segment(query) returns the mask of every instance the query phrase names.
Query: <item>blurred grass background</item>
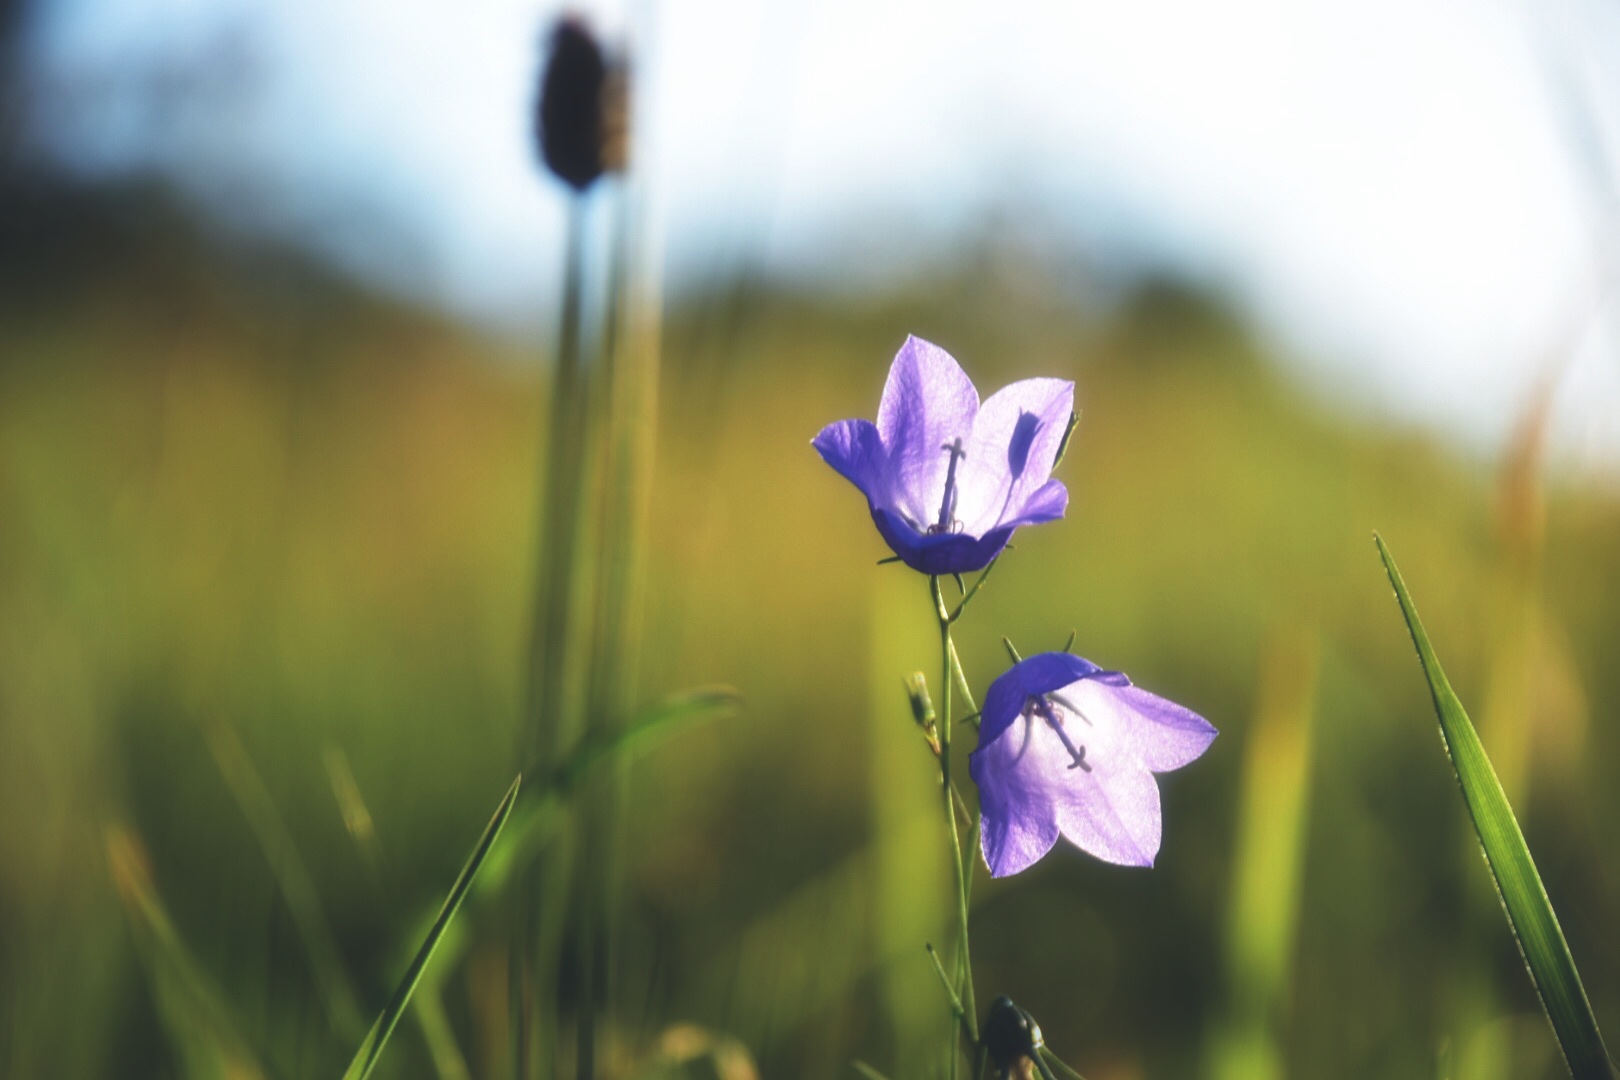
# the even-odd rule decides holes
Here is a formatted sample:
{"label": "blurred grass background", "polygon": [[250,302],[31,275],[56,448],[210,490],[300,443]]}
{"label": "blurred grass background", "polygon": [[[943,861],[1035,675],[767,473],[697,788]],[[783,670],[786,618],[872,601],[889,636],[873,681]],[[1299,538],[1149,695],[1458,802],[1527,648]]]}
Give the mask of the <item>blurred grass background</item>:
{"label": "blurred grass background", "polygon": [[[1340,414],[1300,388],[1220,299],[1178,282],[1143,280],[1107,307],[1046,284],[1038,263],[994,251],[874,295],[815,294],[745,279],[690,292],[667,313],[643,699],[691,684],[731,682],[749,702],[743,718],[675,733],[631,766],[621,984],[610,1033],[614,1075],[674,1044],[735,1039],[768,1077],[844,1075],[856,1055],[899,1077],[926,1074],[950,1021],[920,945],[944,939],[947,870],[926,752],[911,725],[900,677],[937,668],[925,581],[884,557],[858,494],[817,460],[807,441],[829,419],[873,414],[890,357],[909,331],[948,347],[985,391],[1038,373],[1075,379],[1082,419],[1060,474],[1073,493],[1068,521],[1023,533],[962,626],[958,644],[977,693],[1003,668],[1002,633],[1027,653],[1063,644],[1207,715],[1224,733],[1205,760],[1165,779],[1166,845],[1152,872],[1121,871],[1063,848],[1025,875],[975,888],[974,948],[980,1000],[1007,992],[1039,1019],[1051,1046],[1089,1077],[1450,1075],[1472,1052],[1506,1076],[1558,1076],[1561,1069],[1460,807],[1416,662],[1369,538],[1376,526],[1397,550],[1441,655],[1508,783],[1602,1022],[1620,1031],[1620,863],[1607,856],[1619,823],[1620,494],[1541,463],[1535,402],[1504,461],[1473,461],[1422,434]],[[333,995],[369,1018],[398,976],[400,944],[446,889],[507,782],[521,696],[545,354],[379,298],[289,253],[224,243],[141,192],[72,196],[6,256],[0,314],[0,1069],[7,1077],[337,1075],[359,1038],[328,1020]],[[488,934],[442,982],[443,1018],[471,1075],[492,1075],[505,1037],[505,949]],[[382,1063],[385,1076],[455,1076],[412,1025]],[[302,875],[334,955],[313,969],[287,874]],[[269,858],[252,806],[273,807],[287,848]]]}

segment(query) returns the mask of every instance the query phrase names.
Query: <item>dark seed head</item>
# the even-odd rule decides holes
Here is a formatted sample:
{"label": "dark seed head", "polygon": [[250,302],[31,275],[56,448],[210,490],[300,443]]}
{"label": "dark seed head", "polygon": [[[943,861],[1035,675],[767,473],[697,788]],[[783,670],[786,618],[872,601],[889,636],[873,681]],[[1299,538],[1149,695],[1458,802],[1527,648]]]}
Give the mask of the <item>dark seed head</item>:
{"label": "dark seed head", "polygon": [[601,49],[593,35],[579,19],[564,16],[551,33],[550,53],[542,76],[535,131],[544,163],[553,173],[579,192],[585,190],[604,172],[604,101],[610,75]]}

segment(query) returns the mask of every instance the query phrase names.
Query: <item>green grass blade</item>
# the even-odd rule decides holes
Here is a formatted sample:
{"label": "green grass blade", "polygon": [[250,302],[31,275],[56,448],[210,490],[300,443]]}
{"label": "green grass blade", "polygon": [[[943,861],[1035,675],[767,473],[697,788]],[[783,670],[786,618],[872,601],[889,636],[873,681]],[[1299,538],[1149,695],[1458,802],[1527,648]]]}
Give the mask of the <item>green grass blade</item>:
{"label": "green grass blade", "polygon": [[222,720],[209,720],[202,723],[202,733],[224,781],[247,821],[302,940],[321,999],[336,1032],[346,1039],[353,1039],[362,1029],[362,1012],[319,898],[315,883],[269,789],[236,731]]}
{"label": "green grass blade", "polygon": [[1431,691],[1444,742],[1515,937],[1569,1069],[1576,1080],[1612,1080],[1616,1076],[1570,951],[1514,814],[1474,728],[1442,670],[1388,548],[1375,533],[1375,540],[1410,632]]}
{"label": "green grass blade", "polygon": [[520,774],[509,788],[451,889],[437,918],[389,1001],[363,1042],[344,1075],[344,1080],[366,1080],[405,1009],[435,950],[465,898],[477,873],[494,844],[515,803],[522,779]]}
{"label": "green grass blade", "polygon": [[[566,819],[565,811],[576,786],[588,776],[592,767],[637,749],[654,736],[684,724],[732,717],[742,708],[742,697],[735,689],[717,684],[676,693],[642,710],[624,730],[584,740],[564,764],[544,780],[529,782],[523,802],[509,809],[510,818],[504,825],[505,841],[487,851],[472,888],[475,904],[488,905],[507,893],[522,868],[529,865]],[[454,959],[463,954],[471,941],[459,922],[445,928],[432,924],[439,935],[436,954]],[[417,925],[429,926],[428,911],[423,911]]]}
{"label": "green grass blade", "polygon": [[118,897],[127,914],[138,953],[148,973],[158,1016],[173,1044],[182,1076],[226,1076],[243,1080],[263,1080],[267,1075],[258,1054],[241,1035],[228,1000],[183,940],[151,876],[150,858],[136,834],[122,823],[112,822],[103,827],[107,862]]}
{"label": "green grass blade", "polygon": [[564,797],[571,795],[584,775],[602,760],[634,751],[641,743],[668,726],[687,721],[733,716],[741,709],[742,696],[730,686],[716,685],[697,688],[672,695],[636,714],[627,726],[616,732],[593,733],[581,742],[554,778],[553,784],[558,794]]}
{"label": "green grass blade", "polygon": [[637,713],[626,727],[613,733],[600,732],[581,741],[566,761],[546,779],[530,786],[530,796],[512,821],[508,842],[495,852],[477,887],[481,897],[501,894],[518,868],[528,864],[554,835],[568,801],[581,781],[600,763],[630,753],[661,732],[682,724],[730,718],[742,710],[742,694],[729,686],[715,685],[695,688],[673,694]]}
{"label": "green grass blade", "polygon": [[411,1008],[426,1043],[439,1080],[471,1080],[471,1073],[456,1039],[443,1003],[440,987],[436,980],[427,978],[420,983],[411,1000]]}

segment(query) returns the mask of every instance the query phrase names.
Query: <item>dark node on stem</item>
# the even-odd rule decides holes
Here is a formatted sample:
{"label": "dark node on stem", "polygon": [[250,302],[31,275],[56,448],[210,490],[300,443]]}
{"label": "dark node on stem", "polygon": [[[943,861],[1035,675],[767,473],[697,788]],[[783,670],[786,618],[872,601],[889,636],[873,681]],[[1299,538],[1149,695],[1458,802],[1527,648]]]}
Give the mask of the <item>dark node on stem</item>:
{"label": "dark node on stem", "polygon": [[992,1003],[981,1033],[982,1041],[992,1061],[1000,1072],[1006,1073],[1026,1059],[1034,1059],[1044,1043],[1039,1026],[1031,1016],[1003,994]]}
{"label": "dark node on stem", "polygon": [[561,18],[551,33],[550,52],[542,75],[535,132],[543,161],[552,172],[577,191],[587,190],[605,171],[619,171],[624,167],[627,139],[627,83],[623,70],[608,63],[598,42],[582,21],[574,17]]}

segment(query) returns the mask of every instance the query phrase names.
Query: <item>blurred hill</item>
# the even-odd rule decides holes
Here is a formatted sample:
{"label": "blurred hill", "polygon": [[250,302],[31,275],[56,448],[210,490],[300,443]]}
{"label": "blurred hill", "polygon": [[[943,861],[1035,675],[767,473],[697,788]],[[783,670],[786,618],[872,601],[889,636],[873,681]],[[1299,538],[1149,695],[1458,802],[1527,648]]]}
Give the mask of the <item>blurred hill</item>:
{"label": "blurred hill", "polygon": [[[933,667],[924,583],[889,565],[856,493],[818,462],[807,441],[829,419],[873,414],[890,356],[909,331],[950,348],[985,391],[1036,373],[1076,379],[1082,420],[1061,474],[1074,494],[1068,521],[1023,533],[966,621],[959,647],[979,692],[1003,668],[1002,633],[1029,653],[1078,634],[1078,651],[1206,714],[1224,733],[1205,762],[1166,780],[1166,850],[1154,871],[1127,873],[1062,849],[1029,874],[976,891],[976,954],[983,1000],[1007,991],[1038,1016],[1050,1042],[1091,1078],[1195,1075],[1227,1001],[1227,913],[1250,724],[1277,640],[1319,643],[1313,741],[1287,1014],[1275,1019],[1286,1075],[1432,1077],[1465,960],[1482,955],[1517,1038],[1517,1075],[1558,1075],[1505,926],[1464,927],[1464,897],[1490,887],[1469,843],[1420,677],[1369,538],[1376,526],[1394,547],[1453,681],[1472,708],[1511,657],[1524,663],[1524,821],[1603,1022],[1620,1031],[1620,942],[1604,932],[1620,914],[1620,862],[1602,856],[1620,820],[1620,671],[1620,503],[1602,493],[1543,487],[1532,468],[1489,473],[1418,433],[1361,427],[1300,392],[1221,302],[1179,283],[1148,280],[1102,309],[1004,253],[979,253],[888,293],[837,299],[744,280],[668,312],[649,657],[642,695],[723,679],[748,696],[745,719],[672,737],[634,767],[620,1039],[626,1060],[676,1020],[737,1036],[770,1076],[834,1076],[852,1056],[895,1061],[917,1035],[885,989],[896,972],[926,972],[919,953],[889,952],[881,882],[898,867],[926,885],[935,863],[890,794],[927,787],[931,763],[910,732],[899,677]],[[447,884],[510,774],[547,350],[497,341],[369,293],[294,251],[220,239],[156,187],[74,188],[14,176],[0,198],[0,919],[0,1071],[17,1077],[205,1074],[160,965],[127,918],[133,881],[150,880],[190,961],[188,985],[221,1012],[267,1076],[336,1073],[351,1048],[326,1025],[288,912],[207,736],[219,724],[237,734],[301,853],[361,1000],[374,1008],[390,986],[395,943]],[[501,957],[477,949],[446,986],[447,1016],[475,1076],[498,1058]],[[375,826],[374,850],[346,830],[333,762],[344,762]],[[398,1076],[444,1075],[412,1030],[388,1066]],[[937,932],[921,907],[901,941]]]}

